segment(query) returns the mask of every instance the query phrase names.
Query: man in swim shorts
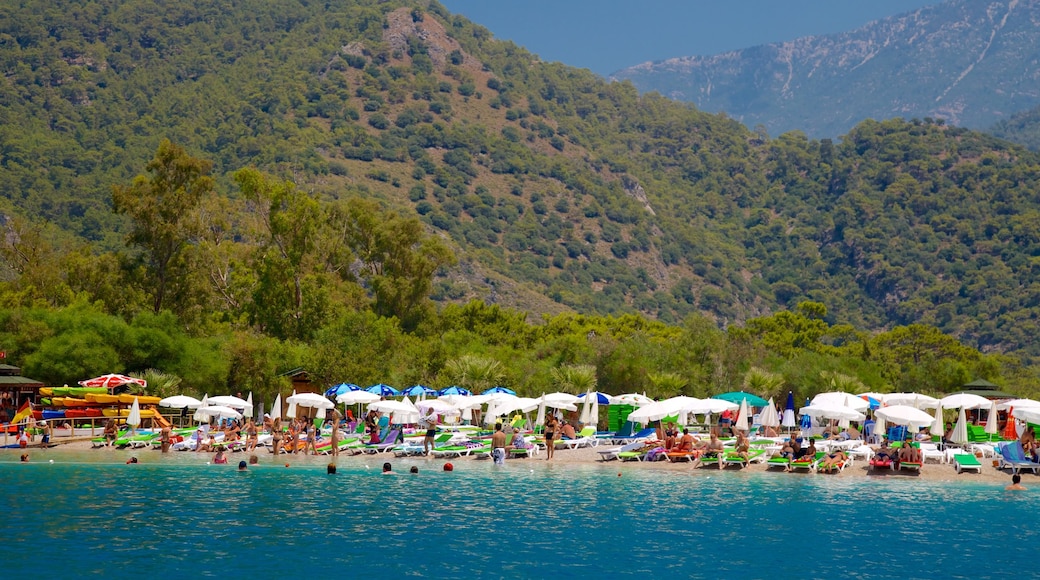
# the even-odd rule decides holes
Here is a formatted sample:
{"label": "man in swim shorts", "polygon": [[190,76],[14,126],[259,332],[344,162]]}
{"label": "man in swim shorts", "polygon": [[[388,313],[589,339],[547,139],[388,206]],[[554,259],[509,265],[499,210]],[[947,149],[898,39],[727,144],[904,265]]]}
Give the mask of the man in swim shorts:
{"label": "man in swim shorts", "polygon": [[507,437],[502,429],[502,424],[496,424],[496,430],[492,437],[492,456],[496,465],[504,465],[506,450],[505,451]]}

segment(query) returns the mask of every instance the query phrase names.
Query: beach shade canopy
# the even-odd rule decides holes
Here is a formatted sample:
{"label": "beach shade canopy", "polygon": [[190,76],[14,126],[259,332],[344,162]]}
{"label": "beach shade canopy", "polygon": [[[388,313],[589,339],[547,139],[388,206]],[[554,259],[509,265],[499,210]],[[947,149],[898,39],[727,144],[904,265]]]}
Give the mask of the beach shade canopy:
{"label": "beach shade canopy", "polygon": [[890,393],[883,395],[882,400],[885,405],[908,405],[920,409],[933,409],[940,404],[939,399],[926,395],[918,393]]}
{"label": "beach shade canopy", "polygon": [[212,405],[225,406],[231,407],[237,409],[244,409],[252,404],[247,401],[235,396],[228,395],[226,396],[216,396],[208,399],[208,404]]}
{"label": "beach shade canopy", "polygon": [[202,405],[201,401],[192,397],[184,395],[177,395],[175,396],[167,397],[160,400],[159,404],[161,407],[176,408],[197,408]]}
{"label": "beach shade canopy", "polygon": [[934,421],[934,416],[924,411],[908,405],[894,405],[881,408],[875,411],[875,416],[884,420],[888,423],[896,425],[903,425],[918,429],[931,425]]}
{"label": "beach shade canopy", "polygon": [[295,388],[291,396],[286,399],[288,406],[286,410],[286,417],[290,419],[295,419],[297,416],[297,405],[289,400],[297,395]]}
{"label": "beach shade canopy", "polygon": [[964,407],[960,407],[958,416],[958,420],[955,426],[951,437],[951,441],[956,444],[963,445],[967,444],[969,441],[967,426],[966,412]]}
{"label": "beach shade canopy", "polygon": [[587,395],[591,395],[595,397],[596,401],[595,402],[600,405],[611,405],[611,398],[609,395],[596,391],[598,392],[587,393],[583,393],[577,396],[580,399],[584,399]]}
{"label": "beach shade canopy", "polygon": [[398,424],[418,422],[419,418],[419,411],[407,398],[401,401],[391,400],[382,400],[370,403],[368,409],[392,414],[393,418],[391,423]]}
{"label": "beach shade canopy", "polygon": [[118,374],[108,374],[79,382],[77,383],[84,387],[103,387],[111,389],[120,386],[130,384],[136,384],[146,388],[147,383],[144,379],[140,379]]}
{"label": "beach shade canopy", "polygon": [[221,405],[208,405],[210,406],[200,407],[196,412],[197,415],[202,415],[210,417],[227,418],[241,419],[242,415],[240,412],[233,408]]}
{"label": "beach shade canopy", "polygon": [[615,405],[626,405],[640,407],[654,402],[654,400],[642,394],[636,393],[627,393],[622,395],[612,396],[610,400],[610,404]]}
{"label": "beach shade canopy", "polygon": [[821,419],[860,421],[865,420],[865,415],[857,410],[842,406],[830,406],[810,405],[799,410],[800,415]]}
{"label": "beach shade canopy", "polygon": [[843,392],[829,392],[816,395],[812,400],[810,406],[827,407],[847,407],[859,411],[866,411],[870,406],[868,402],[856,395]]}
{"label": "beach shade canopy", "polygon": [[744,400],[747,400],[748,405],[755,407],[761,407],[769,403],[764,399],[756,395],[742,391],[735,391],[712,396],[711,398],[732,402],[738,405]]}
{"label": "beach shade canopy", "polygon": [[590,424],[590,404],[592,400],[591,396],[586,398],[580,398],[578,399],[581,404],[581,412],[579,418],[579,422],[582,424]]}
{"label": "beach shade canopy", "polygon": [[193,420],[197,422],[203,422],[208,420],[208,415],[199,412],[198,409],[205,408],[208,404],[208,394],[203,397],[200,404],[193,415]]}
{"label": "beach shade canopy", "polygon": [[401,396],[402,395],[413,397],[430,396],[436,396],[437,392],[436,390],[421,384],[417,384],[400,391]]}
{"label": "beach shade canopy", "polygon": [[282,406],[280,393],[276,395],[276,398],[271,408],[270,417],[272,420],[281,418],[281,408]]}
{"label": "beach shade canopy", "polygon": [[125,423],[135,428],[141,425],[141,416],[138,398],[135,396],[128,415]]}
{"label": "beach shade canopy", "polygon": [[292,396],[287,399],[288,403],[297,405],[303,407],[322,409],[329,409],[335,406],[333,402],[323,396],[316,393],[300,393]]}
{"label": "beach shade canopy", "polygon": [[992,401],[987,416],[985,430],[986,434],[998,434],[998,413],[996,401]]}
{"label": "beach shade canopy", "polygon": [[944,409],[953,409],[955,408],[968,409],[990,408],[990,400],[980,396],[968,393],[957,393],[941,398],[940,403]]}
{"label": "beach shade canopy", "polygon": [[760,414],[759,418],[759,422],[762,426],[775,427],[779,427],[781,423],[779,415],[777,412],[776,407],[772,398],[770,398],[768,403]]}
{"label": "beach shade canopy", "polygon": [[862,399],[868,403],[870,409],[876,409],[881,407],[883,399],[882,395],[878,393],[864,393],[857,396]]}
{"label": "beach shade canopy", "polygon": [[343,393],[362,390],[360,386],[350,383],[341,383],[328,388],[324,394],[324,396],[330,399],[334,399]]}
{"label": "beach shade canopy", "polygon": [[[1013,412],[1015,418],[1028,423],[1040,424],[1040,408],[1036,407],[1026,407],[1022,408],[1015,408]],[[1012,422],[1009,418],[1009,423],[1013,423]]]}
{"label": "beach shade canopy", "polygon": [[647,423],[661,420],[667,417],[677,415],[683,412],[686,402],[672,398],[642,406],[629,414],[627,420],[636,423]]}
{"label": "beach shade canopy", "polygon": [[448,395],[464,395],[468,396],[473,395],[471,391],[462,387],[453,385],[438,391],[437,396],[442,397]]}
{"label": "beach shade canopy", "polygon": [[795,415],[795,406],[793,392],[789,390],[782,421],[782,426],[788,428],[793,428],[797,426],[797,423]]}
{"label": "beach shade canopy", "polygon": [[418,409],[428,414],[432,412],[443,415],[460,415],[460,410],[450,403],[442,399],[427,399],[414,403]]}
{"label": "beach shade canopy", "polygon": [[348,391],[337,396],[336,401],[341,404],[351,405],[356,404],[363,404],[372,403],[380,400],[382,398],[379,395],[362,390],[356,391]]}
{"label": "beach shade canopy", "polygon": [[438,397],[438,400],[446,401],[461,410],[471,409],[475,409],[483,405],[493,399],[492,395],[445,395]]}
{"label": "beach shade canopy", "polygon": [[728,410],[735,411],[739,409],[739,404],[719,399],[698,399],[687,397],[682,397],[689,400],[684,408],[685,412],[699,415],[708,414],[718,414]]}
{"label": "beach shade canopy", "polygon": [[739,412],[733,425],[733,428],[739,431],[748,431],[750,427],[750,423],[748,419],[749,409],[747,399],[744,399],[740,404]]}
{"label": "beach shade canopy", "polygon": [[483,395],[498,394],[506,394],[515,396],[516,392],[513,390],[502,386],[496,386],[486,390],[482,393]]}
{"label": "beach shade canopy", "polygon": [[494,409],[496,416],[507,415],[516,412],[528,412],[537,409],[541,403],[540,399],[519,397],[513,397],[509,399],[500,399],[496,401]]}
{"label": "beach shade canopy", "polygon": [[393,387],[385,384],[380,383],[366,388],[365,390],[371,393],[377,394],[383,397],[391,397],[398,396],[402,393]]}
{"label": "beach shade canopy", "polygon": [[1040,408],[1040,402],[1030,399],[1012,399],[999,402],[997,406],[998,410],[1006,411],[1013,408],[1015,409],[1030,408]]}
{"label": "beach shade canopy", "polygon": [[542,396],[548,406],[555,406],[554,403],[562,403],[566,405],[576,405],[580,400],[578,396],[568,393],[558,392],[547,394]]}

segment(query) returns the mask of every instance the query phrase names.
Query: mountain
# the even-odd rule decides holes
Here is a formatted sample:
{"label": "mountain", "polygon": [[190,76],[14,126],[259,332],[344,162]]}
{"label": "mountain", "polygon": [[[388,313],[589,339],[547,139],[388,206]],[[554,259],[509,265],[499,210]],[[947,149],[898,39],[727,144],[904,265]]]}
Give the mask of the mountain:
{"label": "mountain", "polygon": [[1034,151],[1040,151],[1040,106],[1032,109],[1015,114],[1008,118],[997,123],[986,131],[1000,138],[1023,145]]}
{"label": "mountain", "polygon": [[797,129],[816,137],[837,137],[864,119],[937,118],[956,125],[980,129],[1040,103],[1040,37],[1034,33],[1040,20],[1040,0],[950,1],[874,22],[846,33],[809,37],[710,56],[689,56],[642,64],[616,72],[611,78],[630,81],[642,92],[656,91],[673,99],[695,103],[701,110],[723,112],[751,127],[763,126],[773,135]]}
{"label": "mountain", "polygon": [[[982,351],[1038,357],[1040,346],[1033,339],[1040,310],[1035,257],[1040,255],[1039,156],[999,139],[932,120],[862,121],[839,142],[792,133],[771,139],[731,119],[556,63],[547,63],[432,2],[201,0],[188,4],[153,0],[30,0],[0,7],[0,200],[4,303],[66,305],[80,296],[128,318],[153,306],[156,280],[140,240],[145,232],[123,207],[113,207],[113,187],[124,198],[168,139],[212,166],[213,189],[185,234],[181,293],[165,302],[186,328],[205,329],[210,318],[304,341],[340,310],[378,305],[381,293],[445,303],[477,298],[531,312],[639,313],[671,324],[701,313],[723,328],[809,300],[826,304],[829,323],[852,325],[834,343],[848,341],[854,327],[869,332],[915,323],[930,324]],[[440,260],[431,289],[384,278],[384,268],[407,268],[435,242],[446,246],[458,263]],[[309,322],[287,331],[280,300]],[[272,178],[235,172],[253,166]]]}

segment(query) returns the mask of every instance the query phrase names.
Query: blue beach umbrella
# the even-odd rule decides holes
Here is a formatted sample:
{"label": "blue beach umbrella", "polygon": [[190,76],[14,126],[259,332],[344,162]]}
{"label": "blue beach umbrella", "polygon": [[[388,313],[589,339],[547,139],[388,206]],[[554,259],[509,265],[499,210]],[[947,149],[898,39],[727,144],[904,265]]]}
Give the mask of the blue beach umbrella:
{"label": "blue beach umbrella", "polygon": [[324,394],[325,397],[333,400],[339,395],[348,392],[361,390],[361,387],[355,384],[347,383],[341,383],[329,388]]}
{"label": "blue beach umbrella", "polygon": [[782,420],[782,426],[788,428],[794,428],[797,424],[795,412],[795,406],[793,392],[789,391],[787,398]]}
{"label": "blue beach umbrella", "polygon": [[[596,398],[596,402],[600,405],[609,405],[611,400],[609,395],[599,392],[592,393]],[[578,399],[584,399],[587,393],[583,393],[578,395]]]}
{"label": "blue beach umbrella", "polygon": [[438,396],[453,395],[465,395],[467,396],[472,395],[471,391],[461,387],[457,386],[451,386],[441,390],[437,392]]}
{"label": "blue beach umbrella", "polygon": [[502,393],[510,395],[516,395],[515,391],[501,386],[496,386],[486,390],[481,394],[486,395],[493,394]]}
{"label": "blue beach umbrella", "polygon": [[421,384],[417,384],[400,391],[400,394],[407,396],[415,397],[436,395],[437,391]]}
{"label": "blue beach umbrella", "polygon": [[392,397],[400,395],[400,391],[388,385],[380,383],[364,389],[368,392],[384,397]]}

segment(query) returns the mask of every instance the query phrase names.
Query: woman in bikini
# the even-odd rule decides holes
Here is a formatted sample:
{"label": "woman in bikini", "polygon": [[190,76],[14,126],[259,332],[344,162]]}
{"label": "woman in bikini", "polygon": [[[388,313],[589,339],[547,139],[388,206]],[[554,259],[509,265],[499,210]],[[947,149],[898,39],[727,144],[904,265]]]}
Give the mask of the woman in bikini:
{"label": "woman in bikini", "polygon": [[554,441],[557,428],[557,422],[555,416],[550,414],[546,418],[544,435],[547,455],[547,460],[551,460],[553,456],[554,446]]}
{"label": "woman in bikini", "polygon": [[281,419],[280,417],[273,420],[272,427],[273,454],[277,455],[282,452],[282,442],[283,436]]}

